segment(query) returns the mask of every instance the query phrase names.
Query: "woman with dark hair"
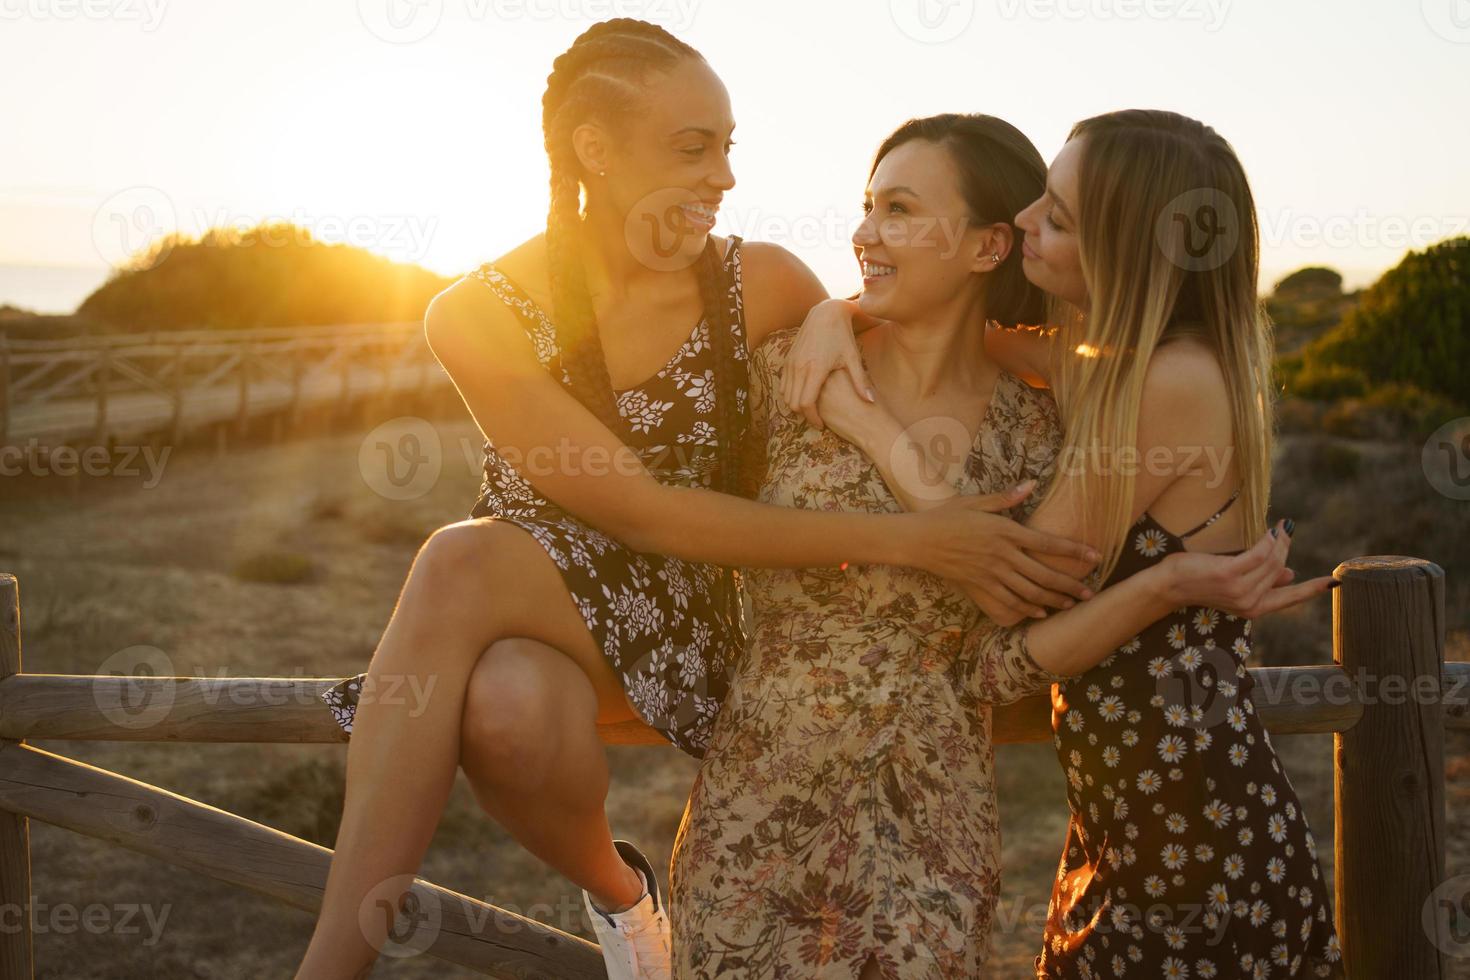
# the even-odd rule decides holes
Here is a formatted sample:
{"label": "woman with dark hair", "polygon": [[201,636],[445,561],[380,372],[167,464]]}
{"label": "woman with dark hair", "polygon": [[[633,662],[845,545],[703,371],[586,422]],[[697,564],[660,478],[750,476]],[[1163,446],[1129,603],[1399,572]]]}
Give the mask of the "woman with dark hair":
{"label": "woman with dark hair", "polygon": [[[986,619],[965,588],[926,571],[855,560],[838,568],[751,568],[747,573],[754,617],[751,641],[714,728],[677,835],[670,877],[675,975],[683,977],[946,978],[987,976],[990,924],[1000,888],[999,838],[989,704],[1011,701],[1086,671],[1147,626],[1188,602],[1222,603],[1220,581],[1247,587],[1235,600],[1251,610],[1287,604],[1321,592],[1321,582],[1278,589],[1289,540],[1262,532],[1254,547],[1239,559],[1205,555],[1137,574],[1021,632]],[[908,122],[885,140],[875,157],[853,245],[864,275],[860,311],[882,322],[863,333],[858,359],[877,392],[876,402],[859,399],[844,381],[820,407],[832,430],[823,433],[781,402],[777,388],[796,331],[781,331],[752,353],[752,424],[767,456],[759,500],[807,510],[898,513],[907,502],[992,492],[1020,481],[1052,482],[1064,436],[1055,403],[985,354],[985,325],[1040,321],[1044,294],[1025,278],[1020,232],[1008,219],[1045,192],[1046,169],[1035,147],[1015,128],[993,116],[948,114]]]}
{"label": "woman with dark hair", "polygon": [[[1010,369],[1053,384],[1061,410],[1063,471],[1027,521],[1034,527],[1081,536],[1106,556],[1092,576],[1106,585],[1082,611],[1150,576],[1213,561],[1221,572],[1215,596],[1174,603],[1120,635],[1104,660],[1077,676],[1060,679],[1051,696],[1054,744],[1066,777],[1071,819],[1051,898],[1038,978],[1342,976],[1341,956],[1313,834],[1251,697],[1252,619],[1331,589],[1330,576],[1286,586],[1291,573],[1276,569],[1281,586],[1261,595],[1244,547],[1267,527],[1273,421],[1271,328],[1257,296],[1259,245],[1255,203],[1240,160],[1222,135],[1194,119],[1165,111],[1126,110],[1079,121],[1052,165],[1046,185],[1016,216],[1026,278],[1074,311],[1052,331],[994,332],[987,349]],[[806,352],[791,354],[790,399],[861,445],[884,446],[898,423],[859,397],[845,378],[821,384],[852,341],[839,304],[813,311]],[[1049,621],[995,634],[1028,640],[1033,653]],[[944,502],[949,488],[925,495],[903,494],[904,505],[917,510]],[[1269,528],[1284,548],[1294,527],[1286,520]],[[874,464],[892,469],[881,451]]]}
{"label": "woman with dark hair", "polygon": [[[668,926],[652,866],[631,842],[613,840],[604,809],[609,772],[596,724],[639,720],[685,752],[700,757],[745,640],[737,566],[834,566],[847,560],[911,566],[966,581],[997,616],[1017,618],[1088,594],[1073,575],[1054,572],[1037,558],[1047,552],[1085,558],[1090,549],[1026,529],[997,513],[1022,498],[1010,491],[920,515],[820,514],[756,503],[731,493],[743,484],[737,448],[746,428],[747,355],[776,330],[793,327],[825,293],[807,267],[783,249],[709,234],[722,196],[735,184],[728,160],[733,119],[724,85],[696,51],[654,25],[622,18],[591,26],[555,62],[543,98],[543,132],[552,176],[547,230],[436,296],[426,316],[426,336],[486,437],[485,480],[470,518],[436,530],[419,552],[367,672],[325,695],[350,739],[344,811],[318,920],[299,977],[360,977],[380,952],[390,925],[374,909],[399,907],[428,845],[460,764],[484,809],[532,853],[582,887],[586,906],[613,980],[668,975]],[[408,676],[429,695],[421,705],[373,693]]]}

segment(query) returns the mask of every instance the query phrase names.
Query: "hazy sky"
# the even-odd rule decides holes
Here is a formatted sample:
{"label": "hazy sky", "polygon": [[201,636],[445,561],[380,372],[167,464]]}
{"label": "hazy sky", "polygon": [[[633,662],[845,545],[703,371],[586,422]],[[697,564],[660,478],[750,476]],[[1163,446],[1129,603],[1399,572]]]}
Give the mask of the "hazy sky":
{"label": "hazy sky", "polygon": [[981,111],[1016,123],[1050,160],[1074,120],[1112,108],[1161,106],[1208,121],[1236,146],[1250,175],[1262,218],[1266,283],[1303,264],[1331,264],[1356,284],[1370,280],[1410,250],[1470,230],[1470,0],[772,0],[0,0],[0,263],[102,267],[161,230],[285,217],[329,240],[346,240],[453,275],[494,257],[543,227],[547,193],[538,106],[551,61],[591,22],[620,14],[658,21],[701,50],[733,94],[736,178],[716,230],[783,243],[807,261],[834,292],[858,285],[847,237],[857,220],[866,167],[880,139],[907,117],[945,111]]}

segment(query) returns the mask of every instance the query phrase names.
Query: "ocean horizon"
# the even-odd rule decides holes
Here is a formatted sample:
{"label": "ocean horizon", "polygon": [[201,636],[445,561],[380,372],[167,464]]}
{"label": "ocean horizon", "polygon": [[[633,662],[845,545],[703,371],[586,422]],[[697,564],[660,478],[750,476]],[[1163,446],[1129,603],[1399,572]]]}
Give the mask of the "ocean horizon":
{"label": "ocean horizon", "polygon": [[109,270],[105,267],[6,264],[0,262],[0,306],[7,305],[38,313],[51,314],[71,314],[96,289],[106,280]]}

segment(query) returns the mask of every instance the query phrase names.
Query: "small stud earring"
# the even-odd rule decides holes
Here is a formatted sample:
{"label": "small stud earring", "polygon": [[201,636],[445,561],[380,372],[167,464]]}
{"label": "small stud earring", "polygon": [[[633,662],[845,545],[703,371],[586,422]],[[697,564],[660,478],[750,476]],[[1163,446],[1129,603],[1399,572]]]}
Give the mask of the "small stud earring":
{"label": "small stud earring", "polygon": [[1001,260],[997,253],[993,253],[991,257],[993,264],[999,264]]}
{"label": "small stud earring", "polygon": [[606,175],[606,171],[604,170],[599,170],[598,172],[598,176],[601,177],[605,177]]}

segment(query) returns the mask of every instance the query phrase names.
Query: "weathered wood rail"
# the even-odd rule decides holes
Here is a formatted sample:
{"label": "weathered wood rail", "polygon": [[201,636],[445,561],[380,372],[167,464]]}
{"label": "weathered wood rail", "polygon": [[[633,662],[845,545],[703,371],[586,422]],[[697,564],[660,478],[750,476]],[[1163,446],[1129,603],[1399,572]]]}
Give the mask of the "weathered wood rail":
{"label": "weathered wood rail", "polygon": [[[1444,573],[1429,561],[1399,557],[1366,557],[1344,562],[1333,573],[1343,583],[1333,597],[1333,665],[1252,669],[1256,709],[1271,733],[1332,733],[1335,741],[1335,913],[1350,978],[1445,978],[1452,908],[1435,903],[1432,930],[1421,919],[1433,892],[1445,879],[1444,730],[1470,728],[1470,663],[1445,663]],[[0,576],[0,906],[28,908],[31,897],[27,820],[36,819],[135,850],[312,911],[318,909],[331,853],[327,849],[167,791],[27,745],[25,739],[321,743],[347,740],[317,696],[339,679],[142,677],[29,674],[22,672],[18,586],[15,577]],[[604,977],[597,947],[579,938],[420,880],[414,890],[441,913],[423,951],[495,977]],[[994,710],[993,729],[997,743],[1037,742],[1051,739],[1048,699],[1041,695]],[[0,978],[30,978],[34,964],[28,916],[23,929],[0,931]],[[610,744],[667,744],[654,731],[636,722],[604,727],[601,737]]]}
{"label": "weathered wood rail", "polygon": [[346,405],[361,397],[420,391],[451,383],[425,343],[421,322],[315,327],[174,331],[54,340],[8,339],[0,332],[0,446],[36,442],[46,445],[142,438],[159,432],[173,444],[189,431],[223,422],[242,430],[254,416],[281,412],[288,419],[317,405]]}

